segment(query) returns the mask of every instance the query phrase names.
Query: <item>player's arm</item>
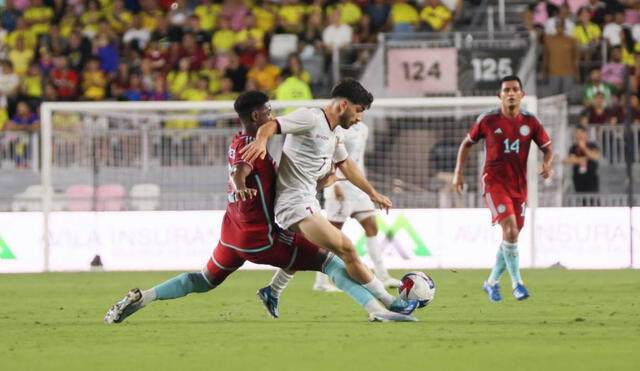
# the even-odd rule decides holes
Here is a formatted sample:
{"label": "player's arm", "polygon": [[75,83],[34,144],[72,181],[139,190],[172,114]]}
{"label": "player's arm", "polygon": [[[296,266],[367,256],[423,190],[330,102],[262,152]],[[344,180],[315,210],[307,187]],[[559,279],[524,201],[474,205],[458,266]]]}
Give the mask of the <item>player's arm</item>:
{"label": "player's arm", "polygon": [[466,162],[471,148],[474,143],[467,135],[463,141],[462,141],[458,152],[455,170],[454,173],[454,177],[452,182],[456,191],[460,196],[463,192],[464,188],[464,177],[463,173]]}
{"label": "player's arm", "polygon": [[234,165],[231,170],[230,176],[231,182],[233,189],[233,196],[236,201],[243,201],[248,200],[256,196],[258,190],[251,188],[247,188],[246,183],[246,178],[251,172],[253,168],[249,163],[243,162],[239,162]]}
{"label": "player's arm", "polygon": [[346,158],[345,160],[337,164],[338,167],[347,180],[367,194],[377,207],[388,210],[392,205],[391,201],[385,196],[377,192],[364,176],[364,175],[360,170],[355,162],[351,158]]}
{"label": "player's arm", "polygon": [[335,170],[336,170],[335,164],[332,164],[331,171],[317,181],[316,189],[319,190],[323,188],[329,187],[337,181],[337,178]]}
{"label": "player's arm", "polygon": [[543,178],[546,179],[550,178],[553,172],[552,167],[553,158],[553,154],[552,145],[550,144],[540,149],[543,153],[543,158],[542,169],[540,173]]}
{"label": "player's arm", "polygon": [[259,158],[264,159],[267,153],[267,143],[269,138],[278,133],[278,123],[275,119],[267,123],[260,126],[257,132],[255,140],[251,143],[240,150],[243,160],[251,163]]}

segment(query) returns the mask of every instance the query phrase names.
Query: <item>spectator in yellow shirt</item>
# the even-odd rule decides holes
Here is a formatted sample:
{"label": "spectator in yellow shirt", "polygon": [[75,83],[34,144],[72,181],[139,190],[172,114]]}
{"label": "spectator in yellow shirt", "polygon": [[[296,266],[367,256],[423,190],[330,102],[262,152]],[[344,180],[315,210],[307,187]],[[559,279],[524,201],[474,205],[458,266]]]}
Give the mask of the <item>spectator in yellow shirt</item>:
{"label": "spectator in yellow shirt", "polygon": [[[341,19],[343,23],[353,26],[361,19],[362,15],[362,10],[358,5],[354,4],[352,0],[342,0],[334,7],[341,13]],[[327,7],[327,14],[331,14],[331,13],[334,8],[333,6]]]}
{"label": "spectator in yellow shirt", "polygon": [[248,14],[245,20],[246,24],[246,28],[238,32],[235,39],[237,44],[241,44],[245,47],[253,46],[257,49],[262,49],[264,46],[264,42],[265,32],[261,29],[257,27],[255,14]]}
{"label": "spectator in yellow shirt", "polygon": [[191,62],[189,57],[182,57],[179,61],[179,66],[178,70],[174,70],[169,72],[167,76],[167,80],[169,88],[169,92],[175,97],[180,97],[184,91],[188,88],[189,85],[197,79],[197,74],[190,71],[191,67]]}
{"label": "spectator in yellow shirt", "polygon": [[580,59],[587,65],[591,62],[593,56],[600,44],[602,33],[600,27],[596,24],[591,22],[591,15],[589,9],[583,6],[578,12],[576,25],[573,31],[573,36],[578,43],[578,50],[580,55]]}
{"label": "spectator in yellow shirt", "polygon": [[278,15],[280,26],[283,32],[297,34],[301,32],[304,28],[304,18],[306,11],[305,6],[300,3],[300,0],[283,0],[283,4],[278,13]]}
{"label": "spectator in yellow shirt", "polygon": [[21,37],[17,37],[15,47],[11,49],[9,53],[8,58],[12,63],[14,67],[14,72],[19,76],[24,76],[28,69],[29,64],[30,64],[34,57],[34,53],[33,49],[26,49],[25,46],[24,39]]}
{"label": "spectator in yellow shirt", "polygon": [[109,23],[114,31],[118,33],[124,33],[128,27],[132,22],[133,18],[133,14],[124,7],[124,0],[114,0],[113,4],[110,10],[106,13],[106,18]]}
{"label": "spectator in yellow shirt", "polygon": [[52,9],[49,7],[44,5],[43,0],[32,0],[31,7],[27,8],[23,16],[29,25],[31,30],[35,35],[39,35],[47,33],[49,29],[49,24],[50,24],[54,14]]}
{"label": "spectator in yellow shirt", "polygon": [[142,22],[142,26],[150,31],[154,31],[157,27],[160,18],[164,18],[163,13],[158,7],[158,1],[146,1],[141,3],[142,10],[139,13]]}
{"label": "spectator in yellow shirt", "polygon": [[194,86],[185,90],[181,98],[188,101],[204,101],[212,98],[208,90],[209,80],[206,76],[200,76]]}
{"label": "spectator in yellow shirt", "polygon": [[100,61],[96,58],[92,58],[88,61],[82,76],[82,84],[83,98],[90,100],[100,100],[104,98],[107,81],[105,74],[100,68]]}
{"label": "spectator in yellow shirt", "polygon": [[420,14],[420,18],[424,23],[424,29],[427,31],[442,31],[447,29],[452,19],[452,14],[450,10],[438,0],[427,0],[426,5],[422,10]]}
{"label": "spectator in yellow shirt", "polygon": [[202,65],[202,69],[198,72],[199,76],[208,78],[208,91],[212,94],[216,94],[220,89],[222,72],[216,68],[216,60],[215,56],[209,56],[203,61]]}
{"label": "spectator in yellow shirt", "polygon": [[89,38],[93,38],[98,32],[98,23],[103,16],[103,13],[97,0],[89,0],[87,4],[87,8],[80,18],[83,25],[83,34],[88,36]]}
{"label": "spectator in yellow shirt", "polygon": [[28,97],[29,101],[41,99],[43,94],[43,80],[42,71],[39,67],[38,62],[32,62],[29,66],[27,73],[22,80],[21,87],[21,93]]}
{"label": "spectator in yellow shirt", "polygon": [[35,49],[37,42],[37,38],[36,34],[27,27],[27,23],[23,17],[19,17],[16,22],[16,29],[8,34],[6,41],[7,45],[11,48],[15,48],[17,38],[21,37],[23,39],[24,43],[26,49]]}
{"label": "spectator in yellow shirt", "polygon": [[278,78],[281,71],[277,66],[269,63],[266,56],[262,54],[258,54],[256,57],[254,67],[250,69],[247,76],[249,80],[253,80],[256,84],[259,90],[270,91],[276,88],[278,83]]}
{"label": "spectator in yellow shirt", "polygon": [[260,0],[251,10],[256,18],[256,26],[266,33],[271,33],[275,29],[276,25],[277,15],[279,11],[279,6],[275,4],[272,0]]}
{"label": "spectator in yellow shirt", "polygon": [[412,5],[408,3],[408,0],[395,0],[395,1],[391,8],[391,21],[393,28],[393,32],[398,32],[403,33],[415,31],[418,27],[419,23],[419,15],[417,11]]}
{"label": "spectator in yellow shirt", "polygon": [[230,29],[230,22],[224,18],[219,18],[219,30],[215,31],[212,37],[211,43],[213,47],[216,52],[223,52],[230,51],[234,46],[236,42],[236,33]]}
{"label": "spectator in yellow shirt", "polygon": [[194,14],[198,16],[200,21],[200,25],[201,29],[207,32],[212,32],[217,26],[217,21],[219,17],[221,9],[220,4],[214,4],[212,0],[202,0],[200,5],[197,6],[194,11]]}

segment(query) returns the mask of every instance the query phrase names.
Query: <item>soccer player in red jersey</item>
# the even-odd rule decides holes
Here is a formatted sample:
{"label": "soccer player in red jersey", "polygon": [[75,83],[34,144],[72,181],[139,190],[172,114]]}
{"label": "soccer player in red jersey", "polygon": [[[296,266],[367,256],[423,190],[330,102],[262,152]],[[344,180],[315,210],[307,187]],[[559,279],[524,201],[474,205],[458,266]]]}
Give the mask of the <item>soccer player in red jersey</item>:
{"label": "soccer player in red jersey", "polygon": [[519,268],[518,235],[523,226],[527,199],[527,160],[532,140],[544,154],[541,174],[544,179],[551,177],[553,153],[550,139],[542,125],[534,115],[520,108],[520,103],[524,95],[520,79],[514,75],[503,77],[498,95],[502,104],[500,108],[481,114],[461,144],[459,149],[453,183],[458,194],[462,194],[464,184],[463,171],[471,146],[481,139],[485,139],[485,165],[481,179],[481,184],[484,202],[490,210],[493,224],[499,223],[503,233],[503,241],[497,253],[496,262],[489,278],[483,286],[491,301],[500,303],[501,299],[498,283],[506,267],[511,277],[514,296],[519,300],[527,299],[529,294],[522,281]]}
{"label": "soccer player in red jersey", "polygon": [[[207,292],[222,284],[225,279],[247,261],[279,267],[288,272],[300,270],[310,270],[323,272],[330,276],[337,286],[367,310],[370,321],[417,321],[412,316],[394,313],[384,308],[367,289],[349,278],[343,261],[331,253],[312,244],[301,235],[281,230],[274,222],[273,208],[274,204],[276,171],[271,157],[267,155],[250,163],[242,159],[239,151],[254,140],[258,127],[272,119],[267,95],[258,91],[250,91],[242,94],[235,102],[234,107],[240,118],[243,131],[234,136],[228,152],[230,179],[228,187],[228,203],[222,224],[220,240],[204,268],[199,272],[181,274],[148,290],[131,289],[125,297],[110,308],[103,320],[107,323],[118,323],[153,301],[179,298],[194,292]],[[287,282],[273,284],[258,291],[259,298],[272,317],[277,318],[278,297],[270,294],[272,286],[283,289]],[[324,178],[320,182],[329,182]]]}

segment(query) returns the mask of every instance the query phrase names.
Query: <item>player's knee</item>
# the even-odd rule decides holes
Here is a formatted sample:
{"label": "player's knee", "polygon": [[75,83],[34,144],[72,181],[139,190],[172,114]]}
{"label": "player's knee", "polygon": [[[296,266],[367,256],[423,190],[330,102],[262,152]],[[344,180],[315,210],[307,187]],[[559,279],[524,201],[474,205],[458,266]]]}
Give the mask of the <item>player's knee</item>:
{"label": "player's knee", "polygon": [[354,246],[350,239],[343,234],[341,237],[341,242],[335,251],[336,255],[342,259],[346,263],[344,264],[349,264],[357,260],[358,256]]}
{"label": "player's knee", "polygon": [[511,226],[504,229],[503,234],[504,239],[508,242],[513,243],[517,242],[519,233],[517,226]]}

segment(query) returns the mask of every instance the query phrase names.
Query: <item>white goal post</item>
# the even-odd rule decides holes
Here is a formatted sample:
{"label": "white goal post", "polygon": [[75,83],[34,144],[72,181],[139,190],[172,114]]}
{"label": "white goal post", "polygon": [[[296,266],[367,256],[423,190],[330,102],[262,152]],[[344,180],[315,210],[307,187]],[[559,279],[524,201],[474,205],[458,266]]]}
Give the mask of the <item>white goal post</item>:
{"label": "white goal post", "polygon": [[[402,208],[463,207],[480,207],[478,193],[470,192],[465,201],[458,202],[443,190],[447,177],[440,178],[436,185],[433,178],[443,172],[435,158],[441,155],[437,148],[444,141],[450,146],[459,144],[478,114],[500,105],[498,97],[439,97],[434,98],[392,98],[376,99],[370,109],[363,116],[363,121],[372,128],[368,144],[372,164],[367,164],[367,171],[374,184],[390,195],[395,205]],[[72,152],[72,165],[59,163],[60,152],[55,143],[62,136],[76,136],[76,143],[90,141],[91,132],[63,133],[55,130],[54,115],[62,112],[108,118],[113,121],[128,119],[135,122],[150,120],[165,123],[178,113],[182,120],[215,121],[220,118],[230,120],[233,115],[233,102],[229,101],[168,101],[164,102],[44,102],[41,107],[41,166],[42,206],[44,227],[45,271],[49,266],[49,215],[54,205],[54,189],[64,186],[58,181],[66,167],[104,166],[108,173],[129,172],[132,183],[138,173],[144,173],[154,167],[175,171],[193,166],[189,176],[223,166],[220,154],[212,155],[208,159],[178,160],[176,165],[171,158],[166,164],[158,152],[164,150],[160,142],[160,133],[149,142],[147,138],[148,132],[130,125],[125,135],[142,130],[142,138],[132,151],[119,153],[119,160],[109,164],[108,160],[96,159],[92,165],[83,159],[91,150],[82,150],[77,143]],[[532,218],[528,222],[535,223],[535,209],[538,205],[537,154],[529,159],[529,204]],[[190,179],[182,173],[170,176],[174,194],[167,192],[167,210],[175,210],[169,199],[194,191]],[[203,138],[213,133],[229,139],[234,130],[227,124],[198,131],[173,133],[174,137],[195,135]],[[271,106],[276,112],[286,108],[305,107],[323,107],[329,100],[271,102]],[[474,172],[466,176],[467,183],[478,183],[477,171],[481,168],[479,147],[470,161]],[[540,101],[535,97],[526,96],[522,102],[523,108],[534,114],[538,113]],[[108,127],[100,134],[106,137],[121,135],[124,130]],[[182,210],[197,205],[200,199],[190,193],[190,202],[182,202]],[[225,208],[222,204],[213,201],[204,208]],[[208,156],[197,151],[189,152],[187,156]],[[211,147],[213,140],[201,143],[202,148]],[[450,154],[446,161],[449,167],[452,158]],[[224,193],[226,189],[218,189],[214,192]],[[161,126],[156,129],[161,132],[165,129]]]}

